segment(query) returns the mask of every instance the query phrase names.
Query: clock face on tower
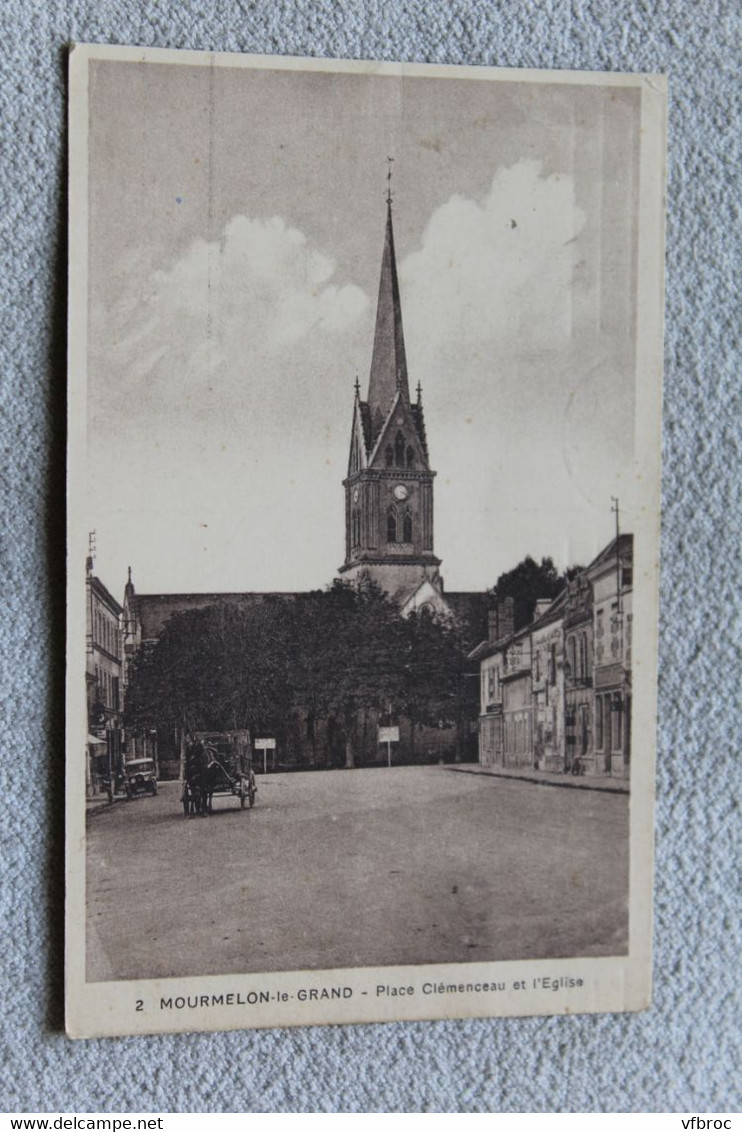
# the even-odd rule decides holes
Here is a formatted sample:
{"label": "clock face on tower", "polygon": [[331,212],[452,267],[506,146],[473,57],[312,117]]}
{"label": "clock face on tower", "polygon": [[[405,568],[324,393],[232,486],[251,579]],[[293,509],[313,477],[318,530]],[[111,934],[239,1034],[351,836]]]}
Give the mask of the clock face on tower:
{"label": "clock face on tower", "polygon": [[397,501],[402,502],[408,498],[409,492],[407,487],[403,484],[399,484],[394,487],[393,494]]}

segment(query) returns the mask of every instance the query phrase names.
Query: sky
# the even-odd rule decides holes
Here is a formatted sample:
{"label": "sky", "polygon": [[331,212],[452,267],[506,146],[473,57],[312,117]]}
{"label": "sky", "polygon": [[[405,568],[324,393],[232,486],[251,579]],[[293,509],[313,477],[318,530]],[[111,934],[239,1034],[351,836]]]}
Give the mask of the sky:
{"label": "sky", "polygon": [[640,102],[638,89],[560,84],[92,61],[90,79],[87,415],[87,525],[96,532],[96,574],[119,597],[129,564],[139,592],[306,590],[331,583],[344,557],[344,496],[355,378],[367,389],[384,233],[387,156],[393,156],[394,225],[410,385],[422,384],[431,465],[435,470],[435,549],[448,590],[482,590],[524,556],[551,555],[559,567],[589,561],[612,536],[611,495],[633,499],[637,156]]}

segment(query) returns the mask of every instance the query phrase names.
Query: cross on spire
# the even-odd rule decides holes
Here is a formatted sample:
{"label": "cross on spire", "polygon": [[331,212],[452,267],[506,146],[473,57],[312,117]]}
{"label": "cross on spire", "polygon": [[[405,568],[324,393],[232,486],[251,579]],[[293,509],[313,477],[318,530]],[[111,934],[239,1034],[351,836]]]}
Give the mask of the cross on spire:
{"label": "cross on spire", "polygon": [[393,199],[391,193],[392,165],[394,158],[390,156],[387,156],[388,167],[387,178],[387,187],[386,200],[388,205],[391,206]]}

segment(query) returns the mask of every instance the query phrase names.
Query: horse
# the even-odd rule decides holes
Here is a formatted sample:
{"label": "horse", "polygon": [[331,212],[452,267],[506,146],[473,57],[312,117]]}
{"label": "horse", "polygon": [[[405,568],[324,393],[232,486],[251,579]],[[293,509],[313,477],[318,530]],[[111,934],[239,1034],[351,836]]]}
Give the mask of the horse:
{"label": "horse", "polygon": [[222,777],[226,776],[231,782],[231,778],[217,757],[216,747],[196,741],[187,748],[183,799],[184,815],[197,814],[207,817],[212,811],[212,796]]}
{"label": "horse", "polygon": [[188,746],[186,751],[185,778],[183,796],[184,815],[196,814],[206,817],[211,811],[211,798],[213,791],[213,750],[196,741]]}

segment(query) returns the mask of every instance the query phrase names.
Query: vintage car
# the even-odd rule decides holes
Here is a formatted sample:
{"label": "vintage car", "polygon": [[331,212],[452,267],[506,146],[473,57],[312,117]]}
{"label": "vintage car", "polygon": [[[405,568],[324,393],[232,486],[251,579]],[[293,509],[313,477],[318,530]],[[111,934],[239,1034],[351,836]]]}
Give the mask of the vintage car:
{"label": "vintage car", "polygon": [[157,784],[154,760],[150,758],[141,758],[132,760],[124,764],[124,787],[127,797],[131,798],[140,793],[149,793],[153,795],[157,794]]}

